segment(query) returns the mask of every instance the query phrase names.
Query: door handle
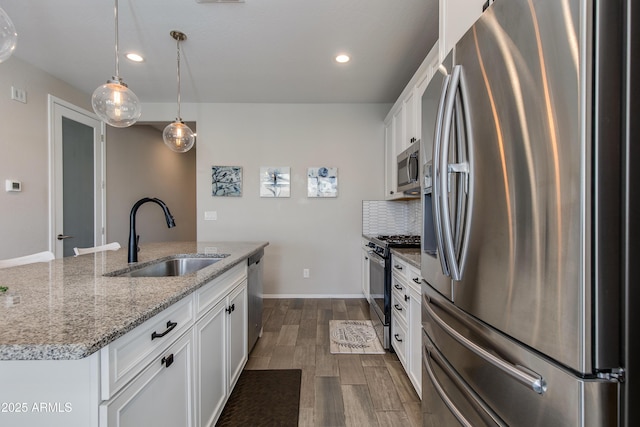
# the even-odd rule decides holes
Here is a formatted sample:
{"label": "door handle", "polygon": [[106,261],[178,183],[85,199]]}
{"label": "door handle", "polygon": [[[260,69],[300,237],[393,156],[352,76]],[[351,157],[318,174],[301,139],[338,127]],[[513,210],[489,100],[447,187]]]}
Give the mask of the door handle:
{"label": "door handle", "polygon": [[62,240],[67,239],[75,237],[73,236],[65,235],[61,234],[58,234],[57,236],[57,240]]}

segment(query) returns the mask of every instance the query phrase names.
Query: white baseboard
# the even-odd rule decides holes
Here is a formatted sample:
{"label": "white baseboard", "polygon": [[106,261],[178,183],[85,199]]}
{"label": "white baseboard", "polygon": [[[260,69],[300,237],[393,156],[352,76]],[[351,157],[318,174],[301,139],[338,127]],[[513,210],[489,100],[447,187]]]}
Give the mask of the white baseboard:
{"label": "white baseboard", "polygon": [[263,298],[276,299],[325,299],[329,298],[344,299],[363,299],[365,298],[364,294],[263,294]]}

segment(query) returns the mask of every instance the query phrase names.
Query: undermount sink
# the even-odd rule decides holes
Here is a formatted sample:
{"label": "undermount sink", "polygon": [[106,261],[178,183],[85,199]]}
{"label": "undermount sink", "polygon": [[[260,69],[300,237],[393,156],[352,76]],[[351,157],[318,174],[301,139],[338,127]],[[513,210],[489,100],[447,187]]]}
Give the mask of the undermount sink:
{"label": "undermount sink", "polygon": [[183,276],[195,272],[211,265],[221,260],[229,254],[218,254],[214,257],[200,257],[178,256],[162,259],[131,270],[114,272],[106,275],[116,277],[160,277]]}

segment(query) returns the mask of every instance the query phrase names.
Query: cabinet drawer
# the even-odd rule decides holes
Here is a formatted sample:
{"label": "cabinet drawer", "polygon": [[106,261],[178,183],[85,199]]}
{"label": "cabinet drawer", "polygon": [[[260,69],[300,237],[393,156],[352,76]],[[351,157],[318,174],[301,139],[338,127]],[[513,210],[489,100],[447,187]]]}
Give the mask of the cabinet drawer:
{"label": "cabinet drawer", "polygon": [[411,288],[415,289],[419,292],[421,292],[421,287],[422,279],[420,270],[410,265],[409,265],[406,271],[406,275],[407,281]]}
{"label": "cabinet drawer", "polygon": [[398,317],[402,319],[407,325],[408,322],[408,302],[405,297],[408,295],[408,289],[404,289],[403,291],[400,291],[394,287],[392,291],[391,308],[391,313],[392,317]]}
{"label": "cabinet drawer", "polygon": [[187,332],[153,360],[151,364],[126,387],[109,401],[102,404],[99,410],[101,426],[110,427],[166,426],[179,426],[190,427],[194,426],[193,407],[193,375],[192,371],[193,359],[193,341],[191,332]]}
{"label": "cabinet drawer", "polygon": [[215,305],[232,289],[247,278],[247,267],[245,262],[234,267],[195,292],[195,297],[196,317],[199,317]]}
{"label": "cabinet drawer", "polygon": [[111,343],[101,350],[102,380],[102,399],[107,400],[132,379],[164,351],[193,324],[193,297],[189,296],[171,306]]}
{"label": "cabinet drawer", "polygon": [[408,333],[406,324],[402,320],[397,317],[392,317],[391,326],[391,344],[395,350],[399,359],[407,371],[407,351]]}

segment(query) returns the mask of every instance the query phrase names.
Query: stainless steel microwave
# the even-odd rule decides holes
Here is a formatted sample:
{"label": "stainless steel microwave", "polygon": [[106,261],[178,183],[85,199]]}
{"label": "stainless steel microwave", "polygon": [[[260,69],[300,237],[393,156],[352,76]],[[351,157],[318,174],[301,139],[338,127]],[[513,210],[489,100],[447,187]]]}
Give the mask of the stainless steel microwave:
{"label": "stainless steel microwave", "polygon": [[420,195],[420,167],[419,163],[420,159],[419,153],[420,147],[420,141],[416,140],[412,145],[397,156],[397,188],[398,192],[402,192],[407,195],[418,196]]}

